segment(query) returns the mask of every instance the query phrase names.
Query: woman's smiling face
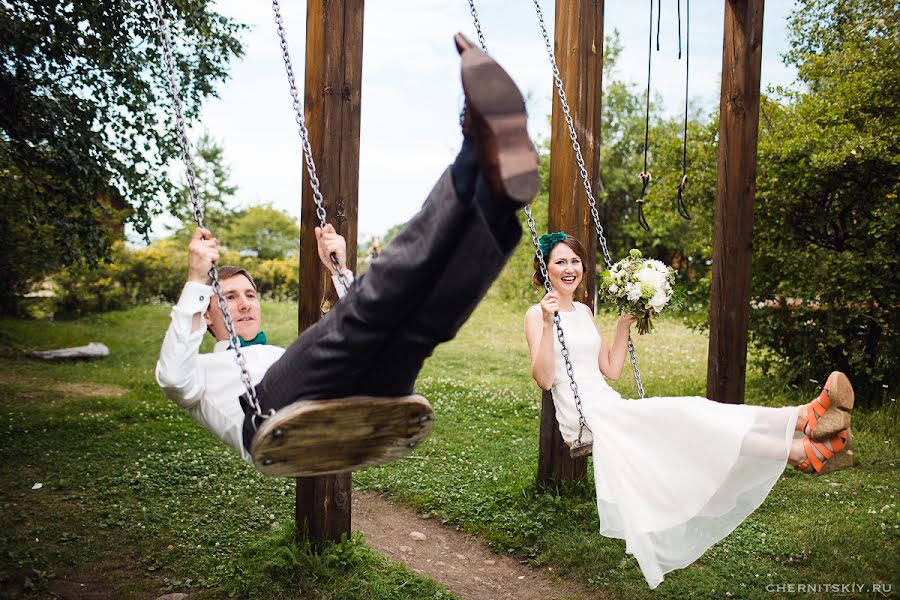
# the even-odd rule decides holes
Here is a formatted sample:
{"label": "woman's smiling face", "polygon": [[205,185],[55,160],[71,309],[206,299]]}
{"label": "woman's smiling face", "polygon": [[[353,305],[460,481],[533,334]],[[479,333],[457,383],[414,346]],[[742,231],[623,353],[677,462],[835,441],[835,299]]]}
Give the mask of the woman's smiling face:
{"label": "woman's smiling face", "polygon": [[551,249],[547,266],[550,282],[553,288],[559,292],[568,295],[573,294],[583,279],[584,267],[582,260],[566,243],[558,243]]}

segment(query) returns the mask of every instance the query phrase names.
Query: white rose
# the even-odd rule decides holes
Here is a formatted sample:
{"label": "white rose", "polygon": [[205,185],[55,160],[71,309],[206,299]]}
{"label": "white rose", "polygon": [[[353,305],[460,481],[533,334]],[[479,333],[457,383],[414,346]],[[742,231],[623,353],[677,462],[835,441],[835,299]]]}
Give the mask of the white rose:
{"label": "white rose", "polygon": [[619,290],[619,287],[614,283],[609,286],[609,292],[612,294],[617,294]]}
{"label": "white rose", "polygon": [[665,264],[658,260],[654,259],[649,259],[646,263],[650,266],[655,270],[665,274],[668,272],[668,268]]}
{"label": "white rose", "polygon": [[669,299],[668,295],[666,294],[664,290],[658,290],[654,295],[648,302],[648,304],[656,313],[660,313],[666,305]]}
{"label": "white rose", "polygon": [[665,273],[661,273],[651,267],[644,267],[636,273],[636,279],[641,282],[651,285],[656,290],[662,289],[666,283],[666,278]]}
{"label": "white rose", "polygon": [[630,283],[625,286],[626,297],[630,301],[637,301],[641,299],[641,287],[639,283]]}

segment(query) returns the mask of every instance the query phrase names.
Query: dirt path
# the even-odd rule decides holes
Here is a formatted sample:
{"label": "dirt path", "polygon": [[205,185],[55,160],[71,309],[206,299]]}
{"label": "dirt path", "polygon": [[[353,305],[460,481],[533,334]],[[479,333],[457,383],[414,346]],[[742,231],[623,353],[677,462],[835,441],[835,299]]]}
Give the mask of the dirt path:
{"label": "dirt path", "polygon": [[38,398],[50,392],[57,394],[57,400],[64,400],[68,398],[89,398],[94,397],[117,398],[127,394],[129,390],[120,386],[108,384],[102,384],[90,382],[66,382],[54,381],[36,377],[25,376],[12,371],[0,372],[0,385],[7,385],[20,386],[25,389],[18,390],[16,395],[26,399]]}
{"label": "dirt path", "polygon": [[411,570],[434,580],[466,600],[532,600],[595,598],[597,594],[570,584],[551,580],[547,574],[521,564],[517,559],[496,554],[477,538],[442,524],[438,520],[424,518],[411,508],[395,505],[374,494],[353,490],[352,527],[364,534],[368,543],[387,558],[405,563]]}

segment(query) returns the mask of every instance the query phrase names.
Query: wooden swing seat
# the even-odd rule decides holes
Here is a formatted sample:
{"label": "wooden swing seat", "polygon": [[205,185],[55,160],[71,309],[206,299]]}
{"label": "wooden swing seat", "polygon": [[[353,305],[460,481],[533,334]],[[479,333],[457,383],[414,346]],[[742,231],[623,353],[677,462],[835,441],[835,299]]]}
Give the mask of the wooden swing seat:
{"label": "wooden swing seat", "polygon": [[571,458],[587,457],[592,455],[592,443],[582,443],[581,445],[577,445],[573,444],[569,449]]}
{"label": "wooden swing seat", "polygon": [[305,477],[358,470],[391,462],[409,454],[429,435],[434,425],[434,412],[427,399],[418,395],[400,397],[377,397],[359,396],[337,399],[298,401],[281,409],[262,423],[251,444],[251,456],[255,467],[266,476]]}

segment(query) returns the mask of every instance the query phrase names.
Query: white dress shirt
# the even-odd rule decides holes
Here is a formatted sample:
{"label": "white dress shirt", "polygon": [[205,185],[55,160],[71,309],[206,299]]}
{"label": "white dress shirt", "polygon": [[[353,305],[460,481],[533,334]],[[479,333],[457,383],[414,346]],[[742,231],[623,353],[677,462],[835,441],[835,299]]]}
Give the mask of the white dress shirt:
{"label": "white dress shirt", "polygon": [[[213,291],[211,286],[187,281],[178,302],[172,308],[170,325],[165,335],[156,368],[156,379],[164,394],[195,419],[205,428],[240,454],[244,460],[252,465],[250,454],[243,446],[242,437],[244,414],[239,402],[239,396],[245,393],[246,389],[241,379],[241,371],[235,360],[236,353],[227,340],[217,342],[212,353],[200,354],[199,349],[206,331],[205,322],[196,331],[192,331],[195,315],[206,313]],[[284,353],[284,348],[270,345],[254,345],[240,348],[253,384],[257,385],[268,370]],[[339,297],[343,297],[347,291],[336,276],[332,278]],[[352,271],[344,270],[348,280],[353,281]]]}

